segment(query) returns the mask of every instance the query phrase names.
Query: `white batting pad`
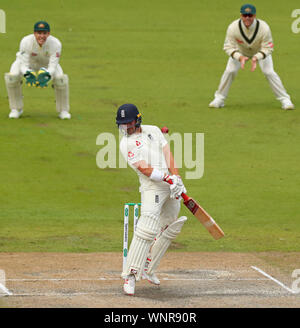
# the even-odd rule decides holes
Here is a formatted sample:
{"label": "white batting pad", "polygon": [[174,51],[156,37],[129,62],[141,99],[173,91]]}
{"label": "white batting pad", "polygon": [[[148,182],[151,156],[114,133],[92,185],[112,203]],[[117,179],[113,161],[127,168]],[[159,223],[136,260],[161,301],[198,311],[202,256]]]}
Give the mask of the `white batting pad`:
{"label": "white batting pad", "polygon": [[147,240],[144,240],[134,235],[133,239],[131,243],[126,264],[126,265],[122,274],[122,277],[125,278],[129,275],[133,273],[134,273],[137,281],[141,278],[142,271],[144,267],[151,244],[151,242]]}
{"label": "white batting pad", "polygon": [[187,219],[187,217],[183,216],[182,216],[167,227],[157,239],[152,247],[151,252],[151,261],[148,268],[147,272],[149,275],[153,274],[171,243],[173,239],[175,239],[178,234],[179,234],[181,230],[183,225]]}
{"label": "white batting pad", "polygon": [[53,83],[55,91],[56,101],[56,106],[57,112],[65,111],[69,112],[69,82],[68,75],[64,74],[62,75],[54,78]]}
{"label": "white batting pad", "polygon": [[135,233],[139,238],[147,240],[152,242],[157,234],[159,230],[159,218],[156,216],[150,213],[145,213],[143,214],[142,214],[138,221],[138,222]]}
{"label": "white batting pad", "polygon": [[22,83],[22,80],[20,76],[21,75],[16,75],[9,73],[5,73],[5,82],[8,95],[10,110],[14,109],[21,110],[23,107]]}
{"label": "white batting pad", "polygon": [[159,223],[158,218],[154,215],[149,213],[145,213],[139,218],[135,233],[132,241],[130,247],[126,264],[125,268],[122,274],[122,278],[126,278],[129,274],[134,273],[137,281],[140,280],[152,242],[157,234],[159,229]]}

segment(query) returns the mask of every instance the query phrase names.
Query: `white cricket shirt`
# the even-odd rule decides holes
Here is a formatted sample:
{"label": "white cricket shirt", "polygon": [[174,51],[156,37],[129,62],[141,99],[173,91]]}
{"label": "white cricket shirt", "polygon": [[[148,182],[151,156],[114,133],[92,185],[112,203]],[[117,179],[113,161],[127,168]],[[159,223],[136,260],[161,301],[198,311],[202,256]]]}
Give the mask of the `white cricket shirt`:
{"label": "white cricket shirt", "polygon": [[273,42],[270,28],[268,24],[262,20],[256,19],[251,26],[247,29],[241,19],[238,19],[233,22],[228,27],[224,44],[224,49],[227,54],[238,60],[241,55],[249,57],[257,56],[258,60],[263,59],[267,56],[271,54],[273,50]]}
{"label": "white cricket shirt", "polygon": [[165,173],[169,173],[163,150],[164,146],[168,143],[160,129],[158,127],[150,125],[141,125],[142,133],[136,133],[127,137],[126,135],[121,139],[120,146],[120,151],[125,159],[137,174],[141,185],[140,190],[145,189],[164,189],[169,190],[169,185],[165,182],[159,182],[153,181],[148,177],[141,173],[133,164],[139,161],[143,160],[153,168],[161,170]]}
{"label": "white cricket shirt", "polygon": [[18,51],[16,55],[17,59],[21,60],[21,70],[22,74],[25,74],[27,70],[32,69],[30,70],[38,71],[42,67],[46,67],[52,77],[55,71],[61,55],[62,46],[60,41],[56,38],[51,35],[50,34],[46,41],[41,47],[37,42],[34,34],[29,34],[31,35],[26,36],[21,40],[19,52]]}

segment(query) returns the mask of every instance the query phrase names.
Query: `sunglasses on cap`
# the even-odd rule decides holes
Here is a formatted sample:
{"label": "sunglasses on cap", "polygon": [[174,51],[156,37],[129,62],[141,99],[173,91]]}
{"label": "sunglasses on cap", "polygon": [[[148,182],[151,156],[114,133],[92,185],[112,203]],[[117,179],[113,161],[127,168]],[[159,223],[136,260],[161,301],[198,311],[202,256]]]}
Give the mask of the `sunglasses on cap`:
{"label": "sunglasses on cap", "polygon": [[243,17],[253,17],[253,14],[242,14]]}

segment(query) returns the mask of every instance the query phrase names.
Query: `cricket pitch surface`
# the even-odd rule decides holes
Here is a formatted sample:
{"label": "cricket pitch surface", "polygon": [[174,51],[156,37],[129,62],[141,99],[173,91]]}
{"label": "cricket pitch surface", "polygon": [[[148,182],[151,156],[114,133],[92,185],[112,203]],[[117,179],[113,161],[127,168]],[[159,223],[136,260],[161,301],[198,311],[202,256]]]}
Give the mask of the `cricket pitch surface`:
{"label": "cricket pitch surface", "polygon": [[122,253],[0,253],[0,269],[2,273],[2,281],[0,281],[0,307],[35,308],[136,308],[254,308],[262,307],[277,308],[300,307],[300,269],[300,253],[283,253],[275,252],[253,253],[182,253],[168,252],[163,259],[157,271],[157,275],[161,282],[161,286],[155,286],[144,280],[137,282],[135,296],[127,296],[122,293],[123,281],[120,276],[122,263]]}

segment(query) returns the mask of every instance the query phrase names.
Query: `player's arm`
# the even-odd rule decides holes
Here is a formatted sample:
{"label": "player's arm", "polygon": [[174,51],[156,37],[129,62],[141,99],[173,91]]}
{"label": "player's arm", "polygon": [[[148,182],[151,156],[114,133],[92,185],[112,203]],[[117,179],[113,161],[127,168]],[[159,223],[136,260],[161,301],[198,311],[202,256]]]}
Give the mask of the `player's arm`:
{"label": "player's arm", "polygon": [[261,45],[261,47],[257,53],[252,57],[257,57],[257,61],[263,59],[264,59],[273,52],[273,46],[274,48],[273,41],[271,31],[268,25],[266,25],[263,38]]}
{"label": "player's arm", "polygon": [[254,71],[256,67],[258,61],[261,60],[265,59],[266,57],[272,53],[273,49],[273,42],[270,27],[267,25],[266,25],[263,38],[260,49],[252,58],[251,63],[252,61],[251,67],[251,71]]}
{"label": "player's arm", "polygon": [[249,61],[249,58],[245,56],[241,55],[243,54],[239,52],[238,44],[235,38],[233,30],[234,30],[234,24],[231,24],[228,28],[226,34],[226,36],[223,49],[227,54],[229,56],[241,62],[241,68],[244,69],[245,64],[248,59]]}
{"label": "player's arm", "polygon": [[242,55],[239,51],[238,43],[237,42],[234,36],[233,29],[234,31],[234,26],[232,23],[228,28],[227,30],[223,49],[229,57],[232,57],[233,59],[240,60],[240,58]]}
{"label": "player's arm", "polygon": [[156,168],[151,167],[145,160],[141,160],[131,164],[135,167],[143,174],[151,179],[151,180],[159,182],[160,181],[164,181],[165,178],[170,176],[161,170]]}
{"label": "player's arm", "polygon": [[20,68],[23,75],[26,74],[27,71],[30,71],[29,67],[30,63],[30,52],[27,45],[27,39],[23,38],[20,43],[20,47],[18,55],[18,59],[21,61],[21,65]]}
{"label": "player's arm", "polygon": [[18,60],[19,58],[20,64],[20,70],[26,81],[25,82],[27,86],[32,86],[36,85],[36,73],[31,69],[30,68],[30,45],[27,37],[26,37],[21,40],[20,45],[19,51],[17,55]]}
{"label": "player's arm", "polygon": [[166,144],[163,148],[163,152],[168,168],[171,175],[178,175],[179,177],[179,171],[176,165],[174,157],[170,149],[169,144]]}
{"label": "player's arm", "polygon": [[[168,174],[166,174],[161,171],[157,169],[152,168],[145,160],[141,160],[134,163],[133,164],[140,172],[146,176],[151,178],[151,176],[154,170],[160,171],[159,175],[158,173],[155,174],[160,176],[162,178],[159,180],[163,180],[163,178]],[[164,156],[165,156],[169,171],[171,175],[175,175],[179,176],[179,172],[177,167],[176,166],[174,158],[168,144],[163,148]]]}
{"label": "player's arm", "polygon": [[186,193],[186,189],[179,174],[179,170],[177,166],[173,155],[171,150],[170,149],[169,144],[166,144],[163,148],[163,153],[165,157],[167,163],[168,169],[171,174],[171,177],[167,176],[163,179],[168,182],[170,182],[167,180],[171,179],[173,184],[177,184],[174,186],[172,185],[170,186],[171,192],[170,198],[181,198],[181,192]]}
{"label": "player's arm", "polygon": [[158,135],[160,139],[160,144],[162,148],[162,152],[164,157],[169,171],[171,175],[175,175],[179,176],[179,171],[177,166],[173,155],[167,140],[166,139],[164,135],[161,131],[162,130],[158,129]]}
{"label": "player's arm", "polygon": [[270,27],[269,29],[266,33],[263,40],[262,45],[259,51],[252,57],[251,62],[251,71],[254,72],[258,61],[264,59],[273,52],[273,42]]}
{"label": "player's arm", "polygon": [[142,160],[133,164],[141,173],[148,177],[152,180],[157,182],[164,181],[168,182],[170,179],[172,182],[170,185],[170,197],[174,199],[175,198],[180,199],[182,193],[186,193],[186,189],[182,182],[181,177],[177,174],[172,174],[175,172],[179,173],[178,172],[178,168],[177,170],[174,166],[174,171],[172,172],[170,170],[171,176],[158,169],[154,168],[152,168],[146,161]]}
{"label": "player's arm", "polygon": [[49,59],[48,70],[49,73],[52,77],[56,69],[60,59],[62,48],[60,41],[56,46],[52,53],[51,54]]}
{"label": "player's arm", "polygon": [[[145,160],[141,160],[132,164],[141,172],[141,173],[150,178],[152,174],[155,169],[150,166]],[[156,170],[157,181],[162,181],[165,176],[165,173],[157,169]],[[155,176],[154,177],[153,181],[154,179],[155,181]]]}

